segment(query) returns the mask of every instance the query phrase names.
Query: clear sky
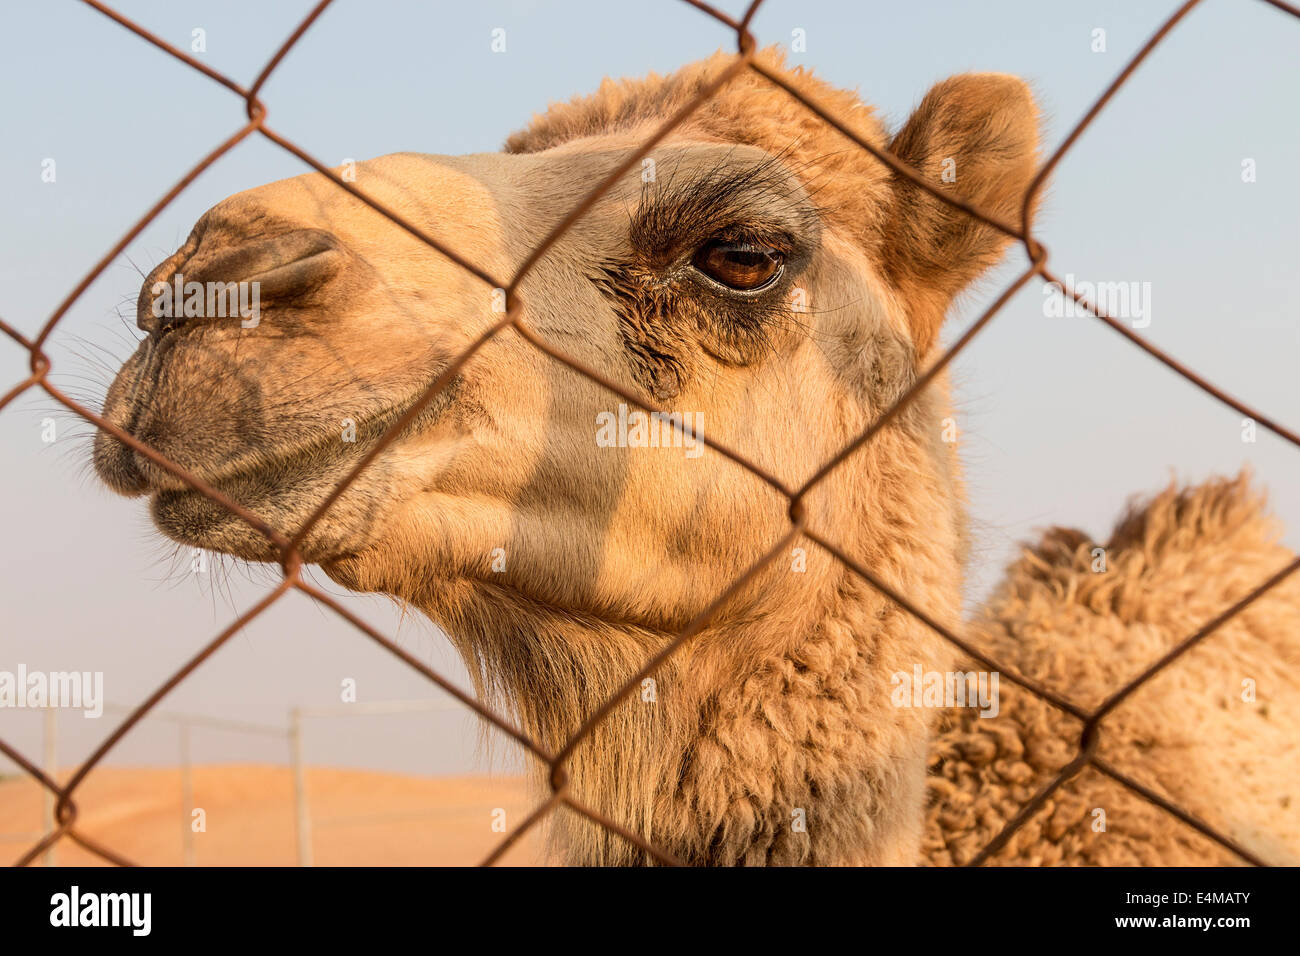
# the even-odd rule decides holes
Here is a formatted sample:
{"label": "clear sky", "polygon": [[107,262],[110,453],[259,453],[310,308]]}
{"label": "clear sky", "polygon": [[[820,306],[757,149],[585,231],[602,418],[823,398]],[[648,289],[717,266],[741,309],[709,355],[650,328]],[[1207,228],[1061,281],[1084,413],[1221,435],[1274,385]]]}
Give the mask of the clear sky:
{"label": "clear sky", "polygon": [[[1257,0],[1205,0],[1157,51],[1059,167],[1039,223],[1055,271],[1089,281],[1136,282],[1150,293],[1141,333],[1232,393],[1295,428],[1300,425],[1300,293],[1295,286],[1300,208],[1300,23]],[[955,366],[955,380],[978,548],[972,583],[981,594],[1034,529],[1059,522],[1103,536],[1129,495],[1250,465],[1300,545],[1300,453],[1261,429],[1255,443],[1243,443],[1240,417],[1163,368],[1093,319],[1049,316],[1040,282],[1024,288]],[[549,102],[593,89],[603,76],[663,72],[734,43],[725,29],[683,3],[337,1],[286,59],[263,92],[271,125],[329,164],[399,151],[489,152]],[[3,5],[0,18],[0,317],[33,334],[83,274],[168,187],[245,120],[240,99],[73,0]],[[137,702],[268,589],[275,576],[255,568],[200,575],[150,528],[142,502],[119,499],[97,485],[87,468],[90,429],[31,394],[0,415],[0,669],[103,670],[109,701]],[[835,83],[857,88],[897,126],[933,82],[967,69],[1015,72],[1031,80],[1047,116],[1047,144],[1054,147],[1176,2],[1005,0],[892,4],[771,0],[753,25],[760,42],[788,44],[795,28],[806,31],[806,52],[791,55]],[[362,701],[434,696],[434,688],[330,613],[292,594],[246,629],[165,701],[165,708],[283,725],[289,707],[336,704],[342,679],[355,678]],[[75,305],[53,338],[54,382],[94,402],[136,340],[133,309],[141,275],[183,241],[196,217],[228,194],[307,170],[297,159],[258,137],[241,144],[173,203]],[[421,716],[332,719],[309,728],[306,754],[313,761],[438,774],[483,769],[471,716],[450,712]],[[204,61],[247,84],[311,5],[309,0],[121,0],[118,9],[187,50],[195,27],[206,31]],[[433,627],[378,598],[347,596],[348,604],[422,660],[463,682],[464,671]],[[284,759],[282,744],[213,730],[195,734],[195,760]],[[108,762],[172,762],[176,737],[166,726],[147,721],[124,741]],[[1020,251],[962,301],[948,334],[978,314],[1025,263]],[[63,762],[88,754],[114,721],[63,714]],[[39,717],[0,709],[0,735],[39,755]],[[25,355],[0,341],[0,393],[26,373]],[[506,53],[491,52],[491,30],[506,29]],[[42,442],[42,419],[56,419],[57,440]],[[56,181],[41,181],[44,160],[55,160]],[[1244,159],[1254,160],[1255,182],[1242,182]],[[1097,28],[1105,31],[1106,51],[1093,51]]]}

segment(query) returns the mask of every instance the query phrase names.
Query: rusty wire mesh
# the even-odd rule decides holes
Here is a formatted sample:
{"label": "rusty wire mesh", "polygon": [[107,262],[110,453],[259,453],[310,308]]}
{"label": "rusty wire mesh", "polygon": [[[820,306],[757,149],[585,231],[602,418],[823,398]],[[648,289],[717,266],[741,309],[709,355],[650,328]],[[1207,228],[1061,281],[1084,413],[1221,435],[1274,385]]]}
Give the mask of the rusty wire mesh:
{"label": "rusty wire mesh", "polygon": [[[814,542],[961,651],[1081,722],[1077,752],[966,865],[980,865],[1000,850],[1058,789],[1088,766],[1105,775],[1255,866],[1267,865],[1260,858],[1192,814],[1119,771],[1097,755],[1102,720],[1136,690],[1300,567],[1298,557],[1179,643],[1089,711],[983,653],[937,621],[805,523],[802,500],[808,492],[884,428],[931,383],[1034,275],[1059,286],[1090,314],[1206,393],[1299,448],[1300,435],[1229,395],[1135,333],[1069,287],[1047,267],[1048,251],[1032,235],[1031,216],[1034,200],[1051,172],[1136,69],[1200,0],[1185,1],[1154,32],[1040,168],[1023,196],[1020,225],[1007,223],[942,190],[887,151],[861,139],[837,119],[754,58],[759,45],[748,28],[763,0],[753,0],[739,21],[700,0],[684,1],[735,31],[738,51],[733,62],[602,181],[536,245],[507,283],[492,276],[367,195],[266,125],[267,109],[258,94],[276,68],[333,0],[319,0],[247,88],[191,57],[98,0],[82,2],[236,94],[244,101],[248,121],[191,169],[139,219],[68,294],[31,340],[0,318],[0,330],[29,353],[31,374],[0,397],[0,410],[35,386],[249,524],[277,547],[283,575],[279,585],[229,625],[128,715],[61,786],[1,738],[0,750],[56,797],[55,826],[15,862],[26,866],[65,836],[114,865],[131,863],[77,828],[76,789],[130,729],[244,626],[293,588],[326,606],[514,740],[548,768],[552,793],[482,861],[490,865],[561,803],[622,837],[662,864],[679,864],[671,855],[579,801],[568,792],[565,762],[577,746],[652,673],[703,627],[729,599],[800,536]],[[1031,263],[895,403],[798,488],[790,487],[734,450],[701,434],[699,440],[768,483],[789,501],[790,530],[592,713],[557,752],[553,754],[361,620],[327,594],[302,579],[300,547],[306,535],[366,467],[409,425],[478,350],[508,327],[545,354],[649,413],[663,410],[544,341],[522,321],[518,285],[561,236],[652,149],[744,69],[763,76],[896,173],[947,204],[1022,243]],[[201,173],[253,132],[263,135],[491,287],[506,292],[506,314],[455,359],[382,436],[291,537],[273,529],[248,510],[63,393],[48,380],[52,365],[42,348],[66,312],[120,253]],[[1260,0],[1299,19],[1300,8],[1282,0]]]}

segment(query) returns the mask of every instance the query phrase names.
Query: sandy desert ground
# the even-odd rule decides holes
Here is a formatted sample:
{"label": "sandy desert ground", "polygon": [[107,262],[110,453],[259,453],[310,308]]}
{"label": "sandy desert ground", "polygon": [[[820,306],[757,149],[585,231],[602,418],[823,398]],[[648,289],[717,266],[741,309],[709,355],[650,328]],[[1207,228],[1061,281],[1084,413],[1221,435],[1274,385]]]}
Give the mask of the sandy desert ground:
{"label": "sandy desert ground", "polygon": [[[506,835],[492,830],[494,811],[503,810],[507,829],[520,824],[533,807],[521,778],[507,776],[425,777],[314,767],[306,771],[314,865],[475,865]],[[206,811],[206,831],[192,834],[195,865],[295,865],[297,861],[292,769],[265,765],[205,765],[192,768],[193,806]],[[131,860],[144,865],[182,865],[183,859],[182,776],[177,768],[96,768],[78,790],[79,828]],[[41,824],[41,788],[24,777],[0,779],[0,861],[12,863],[34,843]],[[541,834],[529,831],[505,856],[504,864],[533,865],[543,862]],[[66,838],[56,846],[55,864],[94,865],[104,862]]]}

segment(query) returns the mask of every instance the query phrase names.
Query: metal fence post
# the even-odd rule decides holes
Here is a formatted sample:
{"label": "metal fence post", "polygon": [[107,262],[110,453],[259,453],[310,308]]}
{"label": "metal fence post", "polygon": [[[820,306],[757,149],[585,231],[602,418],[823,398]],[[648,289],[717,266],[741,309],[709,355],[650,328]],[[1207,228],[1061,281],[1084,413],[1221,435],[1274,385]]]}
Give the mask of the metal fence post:
{"label": "metal fence post", "polygon": [[178,725],[182,790],[182,831],[183,865],[189,867],[195,866],[195,851],[193,833],[193,795],[190,747],[190,725],[188,721],[181,721]]}
{"label": "metal fence post", "polygon": [[303,758],[301,713],[297,707],[290,710],[290,743],[293,771],[297,856],[299,866],[312,867],[311,828],[309,810],[306,791],[305,768]]}
{"label": "metal fence post", "polygon": [[[52,780],[57,780],[57,709],[52,706],[47,706],[44,713],[43,728],[43,739],[44,751],[43,758],[45,774]],[[49,833],[55,828],[55,794],[44,788],[42,806],[42,832]],[[42,866],[55,867],[55,844],[51,844],[42,855]]]}

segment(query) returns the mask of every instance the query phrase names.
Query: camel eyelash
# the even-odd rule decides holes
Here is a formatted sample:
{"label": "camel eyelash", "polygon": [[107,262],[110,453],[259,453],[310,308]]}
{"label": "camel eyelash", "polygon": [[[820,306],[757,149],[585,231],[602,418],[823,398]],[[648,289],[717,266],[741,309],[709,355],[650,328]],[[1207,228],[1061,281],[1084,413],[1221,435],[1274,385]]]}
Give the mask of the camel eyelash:
{"label": "camel eyelash", "polygon": [[647,186],[631,219],[628,235],[634,250],[649,264],[666,270],[690,258],[696,248],[708,241],[725,241],[767,246],[779,252],[790,264],[808,259],[820,233],[821,212],[811,201],[796,178],[773,156],[758,164],[740,168],[724,168],[725,159],[680,181],[677,170]]}

